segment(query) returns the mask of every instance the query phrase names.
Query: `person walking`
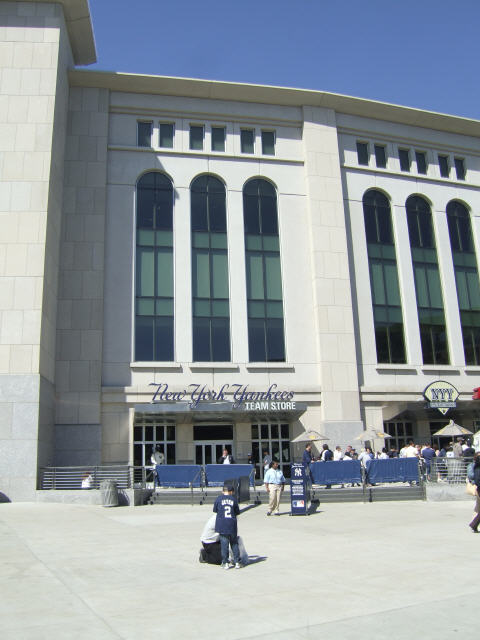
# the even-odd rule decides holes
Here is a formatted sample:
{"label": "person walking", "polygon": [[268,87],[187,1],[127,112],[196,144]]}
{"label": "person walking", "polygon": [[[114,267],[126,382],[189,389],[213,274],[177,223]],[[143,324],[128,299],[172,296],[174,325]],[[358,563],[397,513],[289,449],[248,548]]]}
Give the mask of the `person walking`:
{"label": "person walking", "polygon": [[473,468],[473,482],[476,486],[476,492],[477,492],[475,505],[474,510],[476,515],[473,519],[469,524],[470,527],[474,533],[478,533],[478,527],[480,523],[480,453],[476,453],[474,457]]}
{"label": "person walking", "polygon": [[284,490],[285,482],[285,478],[281,470],[280,471],[278,461],[274,460],[271,464],[270,469],[265,473],[264,481],[266,490],[269,495],[269,502],[267,516],[269,516],[273,513],[280,516],[279,511],[280,501],[281,495]]}
{"label": "person walking", "polygon": [[231,484],[225,483],[223,489],[223,494],[217,497],[213,507],[213,512],[216,513],[215,530],[219,535],[220,540],[222,568],[229,569],[229,547],[231,547],[233,555],[233,559],[236,569],[243,567],[240,563],[240,555],[238,543],[237,526],[237,517],[240,512],[238,503],[233,494],[234,490]]}

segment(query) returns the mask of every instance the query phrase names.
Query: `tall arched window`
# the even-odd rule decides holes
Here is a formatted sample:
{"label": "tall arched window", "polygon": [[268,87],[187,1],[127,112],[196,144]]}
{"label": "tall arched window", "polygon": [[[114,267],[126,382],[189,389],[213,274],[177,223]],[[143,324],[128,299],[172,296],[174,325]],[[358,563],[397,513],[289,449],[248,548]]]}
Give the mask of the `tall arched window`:
{"label": "tall arched window", "polygon": [[480,365],[480,288],[476,257],[471,228],[470,216],[466,207],[458,201],[451,201],[447,206],[447,218],[455,275],[458,302],[460,314],[465,360],[467,365]]}
{"label": "tall arched window", "polygon": [[260,179],[253,179],[246,183],[243,191],[244,221],[248,315],[249,358],[250,362],[285,362],[283,306],[276,193],[274,187],[267,181]]}
{"label": "tall arched window", "polygon": [[193,181],[191,187],[192,278],[193,338],[193,361],[221,362],[231,360],[230,338],[228,266],[225,187],[219,179],[209,175],[202,175]]}
{"label": "tall arched window", "polygon": [[364,218],[366,234],[373,307],[377,357],[378,363],[405,363],[405,353],[402,310],[398,279],[396,257],[392,226],[390,206],[389,202],[385,195],[376,190],[369,190],[364,194],[363,201]]}
{"label": "tall arched window", "polygon": [[414,275],[422,351],[423,364],[449,364],[444,308],[438,263],[430,206],[426,200],[418,196],[410,196],[406,202],[407,217]]}
{"label": "tall arched window", "polygon": [[141,177],[137,184],[136,290],[135,353],[135,361],[174,361],[174,289],[173,266],[173,186],[171,180],[164,174],[157,172],[149,172]]}

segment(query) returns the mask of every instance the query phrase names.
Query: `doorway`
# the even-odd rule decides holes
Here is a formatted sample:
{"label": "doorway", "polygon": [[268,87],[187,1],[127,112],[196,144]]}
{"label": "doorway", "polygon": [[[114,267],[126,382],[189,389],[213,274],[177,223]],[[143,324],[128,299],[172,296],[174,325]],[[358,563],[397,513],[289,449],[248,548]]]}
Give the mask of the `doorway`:
{"label": "doorway", "polygon": [[232,451],[233,441],[222,441],[220,442],[195,442],[195,464],[200,465],[213,464],[217,464],[222,455],[223,449],[226,448],[231,455]]}
{"label": "doorway", "polygon": [[207,424],[203,425],[194,425],[195,464],[201,465],[210,464],[217,464],[222,455],[223,449],[226,448],[231,455],[235,457],[233,449],[233,425],[212,425]]}

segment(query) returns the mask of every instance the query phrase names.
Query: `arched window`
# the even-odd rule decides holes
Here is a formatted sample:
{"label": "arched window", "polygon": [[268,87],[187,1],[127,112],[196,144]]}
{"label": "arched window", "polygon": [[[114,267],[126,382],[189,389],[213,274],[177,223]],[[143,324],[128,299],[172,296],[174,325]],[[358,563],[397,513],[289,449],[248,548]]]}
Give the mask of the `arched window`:
{"label": "arched window", "polygon": [[135,349],[135,361],[174,361],[174,289],[173,266],[173,186],[171,180],[164,174],[157,172],[149,172],[141,177],[137,184],[136,292]]}
{"label": "arched window", "polygon": [[285,362],[283,306],[276,193],[274,187],[267,181],[260,179],[253,179],[246,183],[243,192],[245,242],[248,318],[249,360],[253,362]]}
{"label": "arched window", "polygon": [[364,220],[366,233],[374,319],[377,359],[378,363],[405,363],[405,353],[402,310],[398,279],[396,257],[392,226],[390,206],[388,199],[384,194],[376,190],[369,190],[364,194],[363,201]]}
{"label": "arched window", "polygon": [[210,175],[203,175],[193,181],[191,187],[192,278],[193,338],[193,361],[220,362],[231,361],[230,339],[229,296],[225,187],[220,180]]}
{"label": "arched window", "polygon": [[423,362],[425,364],[448,364],[449,360],[445,321],[444,308],[434,233],[430,206],[426,200],[418,196],[410,196],[406,202],[406,208],[415,284]]}
{"label": "arched window", "polygon": [[458,201],[451,201],[447,206],[447,218],[455,275],[457,294],[462,331],[465,360],[467,365],[480,365],[480,289],[476,257],[471,228],[470,216],[466,207]]}

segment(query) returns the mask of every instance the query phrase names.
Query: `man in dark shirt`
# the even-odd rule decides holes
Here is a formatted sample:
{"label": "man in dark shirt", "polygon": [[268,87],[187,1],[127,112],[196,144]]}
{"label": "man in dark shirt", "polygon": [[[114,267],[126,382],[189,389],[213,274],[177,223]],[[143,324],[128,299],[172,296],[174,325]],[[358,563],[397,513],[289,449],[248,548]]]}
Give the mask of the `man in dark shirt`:
{"label": "man in dark shirt", "polygon": [[217,497],[213,507],[213,512],[217,514],[215,525],[215,531],[219,533],[220,539],[222,562],[222,569],[229,569],[229,546],[232,550],[236,570],[241,568],[237,534],[237,516],[240,512],[238,503],[233,494],[233,487],[226,483],[223,488],[223,494]]}

